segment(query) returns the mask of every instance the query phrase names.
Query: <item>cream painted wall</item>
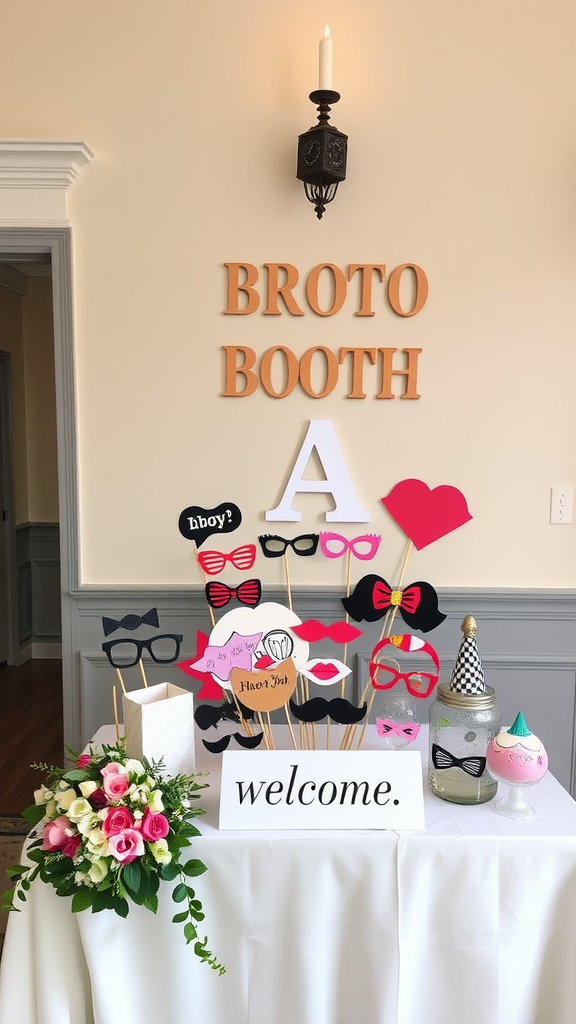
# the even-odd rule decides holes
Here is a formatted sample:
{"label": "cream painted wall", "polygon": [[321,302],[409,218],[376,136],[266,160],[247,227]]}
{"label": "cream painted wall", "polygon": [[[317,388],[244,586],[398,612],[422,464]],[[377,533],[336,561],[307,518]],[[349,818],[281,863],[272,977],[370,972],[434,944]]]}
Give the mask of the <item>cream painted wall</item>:
{"label": "cream painted wall", "polygon": [[24,359],[26,389],[26,417],[29,520],[33,522],[58,522],[58,502],[54,355],[52,292],[52,280],[47,277],[31,277],[28,289],[23,301]]}
{"label": "cream painted wall", "polygon": [[[482,0],[314,0],[203,3],[198,0],[101,0],[97,5],[58,0],[30,9],[16,0],[4,0],[0,60],[0,93],[12,96],[0,115],[0,135],[83,138],[96,154],[68,196],[74,235],[74,287],[80,476],[82,579],[86,584],[197,583],[189,545],[175,529],[182,507],[231,500],[241,506],[245,521],[223,550],[263,532],[297,533],[324,527],[325,498],[304,498],[301,525],[265,524],[263,511],[274,506],[309,419],[332,418],[361,502],[384,539],[376,570],[392,578],[404,552],[404,537],[383,511],[378,499],[405,476],[458,486],[467,497],[474,521],[413,557],[408,574],[439,586],[576,587],[576,527],[549,526],[550,485],[576,485],[575,451],[576,313],[576,94],[572,84],[576,10],[572,0]],[[225,317],[225,261],[291,261],[305,276],[316,263],[418,263],[430,281],[429,301],[417,317],[402,320],[380,303],[373,318],[354,318],[355,290],[338,316]],[[243,400],[223,398],[223,344],[246,343],[259,353],[281,343],[300,354],[313,345],[422,347],[418,402],[376,401],[370,373],[365,401],[345,400],[346,380],[322,402],[298,393],[278,402],[261,393]],[[295,178],[296,139],[315,119],[307,94],[317,83],[317,42],[328,21],[335,41],[335,86],[343,94],[332,121],[350,136],[348,178],[320,224]],[[319,586],[343,582],[344,565],[318,558],[291,561],[292,582]],[[268,583],[283,580],[283,565],[258,559],[257,572]]]}

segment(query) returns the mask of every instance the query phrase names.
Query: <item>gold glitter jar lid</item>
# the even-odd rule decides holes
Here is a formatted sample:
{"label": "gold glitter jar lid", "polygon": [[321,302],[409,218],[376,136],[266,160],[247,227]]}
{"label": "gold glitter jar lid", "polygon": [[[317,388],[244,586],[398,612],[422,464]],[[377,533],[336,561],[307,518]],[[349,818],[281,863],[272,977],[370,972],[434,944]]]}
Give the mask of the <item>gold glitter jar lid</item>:
{"label": "gold glitter jar lid", "polygon": [[453,707],[465,708],[471,710],[488,708],[495,706],[495,691],[493,687],[487,687],[485,692],[472,694],[451,690],[448,684],[442,682],[437,689],[437,699],[443,704]]}

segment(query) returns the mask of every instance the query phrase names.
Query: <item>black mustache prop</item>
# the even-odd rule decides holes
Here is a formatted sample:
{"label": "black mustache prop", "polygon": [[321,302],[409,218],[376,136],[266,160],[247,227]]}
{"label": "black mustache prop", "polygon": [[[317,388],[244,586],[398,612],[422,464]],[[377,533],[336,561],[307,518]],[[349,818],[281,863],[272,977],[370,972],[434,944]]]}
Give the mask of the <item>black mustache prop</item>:
{"label": "black mustache prop", "polygon": [[261,743],[263,736],[263,731],[255,736],[247,736],[241,733],[236,733],[224,736],[219,740],[212,742],[203,739],[202,741],[206,749],[212,753],[220,753],[226,750],[233,737],[239,745],[247,749],[254,749]]}
{"label": "black mustache prop", "polygon": [[293,699],[289,701],[291,712],[297,720],[309,723],[322,721],[325,717],[329,717],[338,724],[356,724],[364,718],[367,710],[367,703],[365,702],[362,707],[355,706],[343,698],[335,698],[328,700],[322,697],[314,697],[301,704],[294,704]]}
{"label": "black mustache prop", "polygon": [[[199,705],[194,714],[195,721],[199,728],[204,731],[213,726],[217,727],[219,722],[228,721],[239,723],[240,717],[237,706],[229,701],[226,701],[220,705],[215,706],[208,704]],[[238,702],[243,718],[251,721],[254,717],[254,712]]]}

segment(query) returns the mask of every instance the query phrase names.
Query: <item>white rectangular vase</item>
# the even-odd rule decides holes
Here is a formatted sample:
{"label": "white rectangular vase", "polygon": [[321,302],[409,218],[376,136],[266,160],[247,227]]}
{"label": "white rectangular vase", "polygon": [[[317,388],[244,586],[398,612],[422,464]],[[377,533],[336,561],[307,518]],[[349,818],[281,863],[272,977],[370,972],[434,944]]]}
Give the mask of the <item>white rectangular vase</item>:
{"label": "white rectangular vase", "polygon": [[193,712],[193,694],[171,683],[164,682],[159,684],[128,692],[122,696],[123,712],[126,740],[126,749],[129,756],[140,760],[144,757],[150,761],[164,761],[163,773],[167,776],[192,773],[195,769],[194,721]]}

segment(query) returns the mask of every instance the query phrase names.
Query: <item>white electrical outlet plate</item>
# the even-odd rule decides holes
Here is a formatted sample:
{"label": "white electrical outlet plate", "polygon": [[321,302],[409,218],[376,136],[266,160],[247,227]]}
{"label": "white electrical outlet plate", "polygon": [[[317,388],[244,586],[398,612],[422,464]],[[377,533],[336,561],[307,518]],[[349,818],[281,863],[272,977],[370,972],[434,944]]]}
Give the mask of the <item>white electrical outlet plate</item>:
{"label": "white electrical outlet plate", "polygon": [[572,487],[560,486],[551,488],[550,524],[557,524],[568,525],[572,523],[573,495],[573,491]]}

